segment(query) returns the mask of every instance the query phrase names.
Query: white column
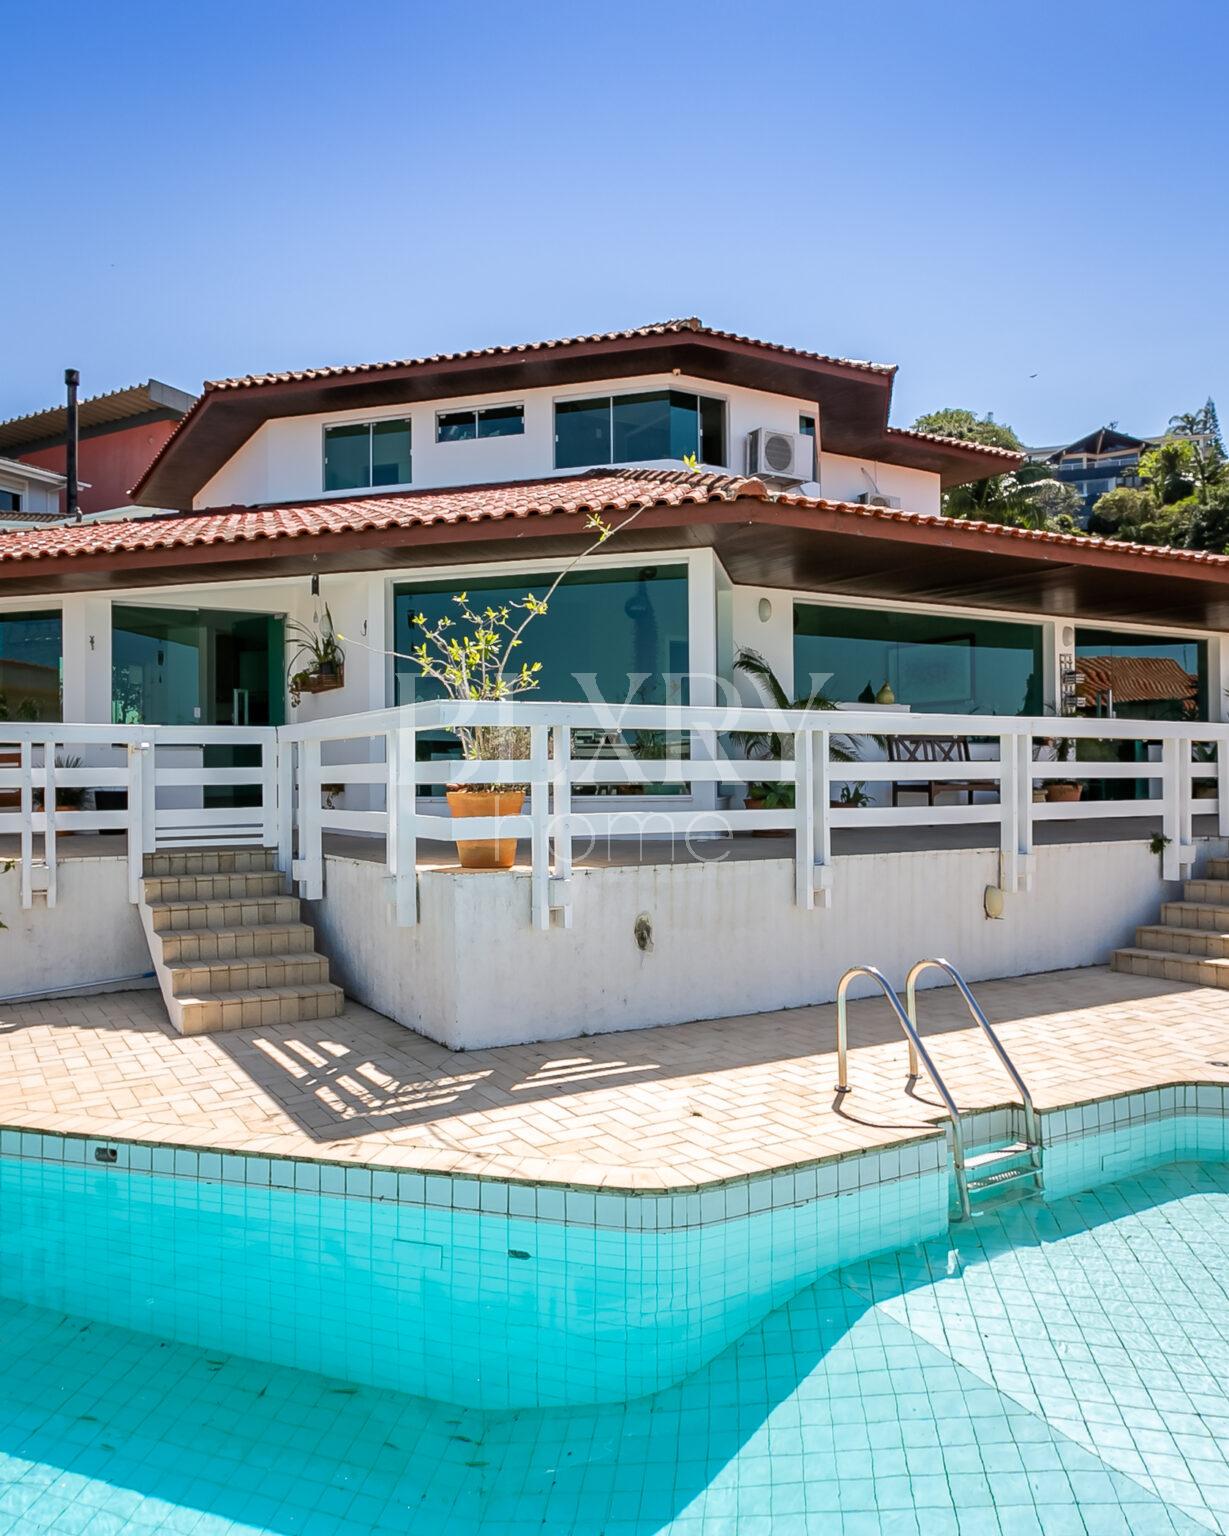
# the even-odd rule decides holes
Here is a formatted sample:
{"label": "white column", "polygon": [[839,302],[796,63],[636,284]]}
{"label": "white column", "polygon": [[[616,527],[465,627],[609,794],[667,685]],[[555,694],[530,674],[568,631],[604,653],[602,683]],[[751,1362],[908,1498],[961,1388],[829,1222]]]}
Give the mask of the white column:
{"label": "white column", "polygon": [[108,597],[88,594],[66,594],[62,606],[63,719],[71,723],[110,723],[112,690],[111,669],[111,602]]}
{"label": "white column", "polygon": [[[692,552],[688,561],[688,633],[689,701],[692,706],[703,707],[718,704],[716,680],[718,667],[717,596],[716,559],[711,549]],[[692,784],[693,804],[698,811],[716,809],[718,786],[714,781]],[[716,756],[716,737],[710,733],[692,732],[691,753],[696,758],[710,760]]]}

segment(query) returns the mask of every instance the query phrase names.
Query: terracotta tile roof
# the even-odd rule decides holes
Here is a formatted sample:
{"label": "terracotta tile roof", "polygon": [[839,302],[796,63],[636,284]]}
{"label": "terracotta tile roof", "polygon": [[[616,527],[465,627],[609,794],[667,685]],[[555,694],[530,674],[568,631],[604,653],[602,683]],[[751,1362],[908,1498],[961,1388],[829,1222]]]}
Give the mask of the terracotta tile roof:
{"label": "terracotta tile roof", "polygon": [[911,429],[888,426],[884,431],[887,438],[905,438],[916,441],[936,444],[944,447],[967,450],[982,454],[996,456],[1015,463],[1022,463],[1026,455],[1024,450],[1016,450],[979,443],[965,439]]}
{"label": "terracotta tile roof", "polygon": [[834,364],[888,376],[895,375],[896,366],[827,355],[760,340],[706,326],[695,316],[659,322],[636,328],[510,345],[489,347],[417,358],[266,373],[204,382],[205,392],[257,387],[305,380],[347,377],[358,374],[490,357],[495,358],[562,349],[582,344],[612,342],[652,336],[693,333],[762,348],[787,356]]}
{"label": "terracotta tile roof", "polygon": [[773,491],[756,478],[629,467],[568,477],[249,507],[237,506],[200,513],[159,515],[129,520],[0,533],[0,568],[25,562],[278,541],[335,534],[599,513],[612,519],[637,507],[664,508],[731,502],[742,499],[840,514],[854,527],[858,522],[879,521],[932,529],[946,540],[1039,545],[1138,557],[1142,563],[1197,565],[1229,574],[1229,555],[1045,532]]}
{"label": "terracotta tile roof", "polygon": [[1112,691],[1115,704],[1161,701],[1179,701],[1191,707],[1197,701],[1198,679],[1171,657],[1079,656],[1076,663],[1077,669],[1085,675],[1079,690],[1087,702],[1095,702],[1097,695]]}

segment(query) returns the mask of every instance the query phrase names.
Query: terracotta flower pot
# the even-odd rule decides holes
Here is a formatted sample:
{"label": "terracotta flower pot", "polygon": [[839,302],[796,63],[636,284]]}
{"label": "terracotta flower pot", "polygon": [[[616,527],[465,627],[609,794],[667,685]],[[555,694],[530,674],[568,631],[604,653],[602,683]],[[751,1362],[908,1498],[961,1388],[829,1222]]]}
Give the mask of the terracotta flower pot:
{"label": "terracotta flower pot", "polygon": [[[475,817],[515,816],[520,815],[526,794],[520,789],[493,791],[460,788],[447,790],[446,798],[453,818]],[[459,840],[456,845],[461,866],[466,869],[510,869],[515,861],[516,837]]]}
{"label": "terracotta flower pot", "polygon": [[1047,788],[1047,800],[1051,802],[1064,803],[1076,802],[1081,799],[1083,784],[1070,782],[1052,781]]}

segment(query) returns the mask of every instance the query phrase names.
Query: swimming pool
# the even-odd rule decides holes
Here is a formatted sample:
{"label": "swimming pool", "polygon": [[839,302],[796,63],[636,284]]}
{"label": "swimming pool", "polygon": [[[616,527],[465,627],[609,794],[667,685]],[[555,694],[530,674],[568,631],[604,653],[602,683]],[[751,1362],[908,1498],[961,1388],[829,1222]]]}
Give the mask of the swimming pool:
{"label": "swimming pool", "polygon": [[514,1411],[456,1407],[77,1318],[17,1299],[0,1302],[0,1534],[193,1531],[199,1536],[368,1536],[380,1530],[512,1536],[549,1529],[589,1536],[799,1536],[891,1532],[1139,1532],[1229,1531],[1229,1177],[1223,1161],[1225,1121],[1192,1101],[1186,1114],[1137,1119],[1054,1122],[1046,1161],[1052,1197],[979,1213],[972,1222],[828,1272],[757,1321],[682,1380],[635,1401]]}

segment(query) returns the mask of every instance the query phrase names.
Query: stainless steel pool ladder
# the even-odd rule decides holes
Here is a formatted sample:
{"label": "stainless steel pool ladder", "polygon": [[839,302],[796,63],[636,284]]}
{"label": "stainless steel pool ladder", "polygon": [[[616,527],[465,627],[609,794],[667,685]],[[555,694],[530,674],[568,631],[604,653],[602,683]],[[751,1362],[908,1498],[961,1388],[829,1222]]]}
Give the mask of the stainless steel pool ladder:
{"label": "stainless steel pool ladder", "polygon": [[[906,982],[907,1007],[903,1007],[896,992],[876,967],[862,965],[849,968],[838,981],[837,999],[838,1093],[848,1093],[847,992],[852,981],[863,975],[877,983],[901,1026],[909,1046],[909,1082],[919,1078],[919,1061],[947,1110],[951,1125],[954,1173],[961,1220],[971,1216],[971,1194],[1029,1178],[1039,1192],[1042,1187],[1041,1144],[1033,1102],[1024,1081],[959,972],[946,959],[921,960],[910,969]],[[976,1022],[990,1042],[1020,1096],[1027,1130],[1025,1142],[967,1157],[963,1123],[957,1105],[920,1036],[917,1023],[916,983],[928,968],[940,969],[952,979]],[[1027,1155],[1028,1167],[1019,1168],[1019,1160]]]}

